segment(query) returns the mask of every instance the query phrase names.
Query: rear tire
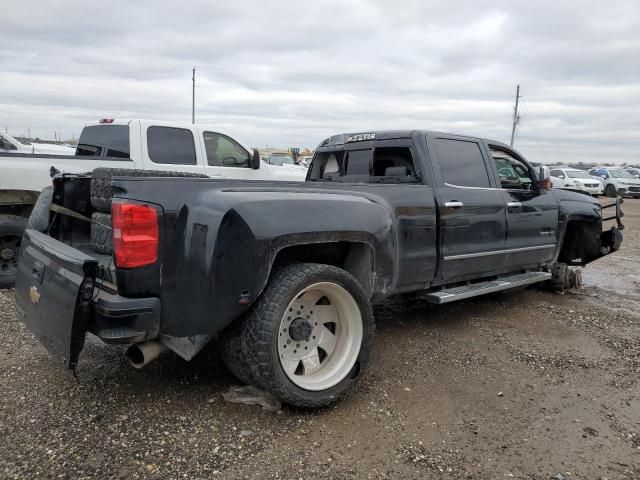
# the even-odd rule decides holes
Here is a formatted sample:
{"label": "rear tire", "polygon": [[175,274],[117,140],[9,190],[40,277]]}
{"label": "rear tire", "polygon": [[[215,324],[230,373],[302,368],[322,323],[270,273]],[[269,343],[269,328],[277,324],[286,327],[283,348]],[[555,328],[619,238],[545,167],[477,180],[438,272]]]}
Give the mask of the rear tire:
{"label": "rear tire", "polygon": [[615,189],[614,185],[610,184],[606,186],[605,190],[605,194],[609,197],[616,197],[617,195],[616,189]]}
{"label": "rear tire", "polygon": [[0,215],[0,288],[10,288],[14,285],[18,270],[18,258],[23,234],[28,222],[27,218],[14,215]]}
{"label": "rear tire", "polygon": [[113,239],[112,230],[106,227],[112,227],[112,218],[110,214],[95,212],[91,215],[91,219],[95,222],[91,223],[90,232],[90,236],[91,248],[95,251],[102,254],[111,255],[113,254]]}
{"label": "rear tire", "polygon": [[246,353],[252,377],[257,385],[287,404],[307,408],[326,406],[336,401],[355,383],[365,370],[372,349],[375,330],[375,323],[370,303],[364,290],[355,278],[343,270],[330,265],[306,263],[287,265],[274,272],[263,293],[242,323],[241,347]]}

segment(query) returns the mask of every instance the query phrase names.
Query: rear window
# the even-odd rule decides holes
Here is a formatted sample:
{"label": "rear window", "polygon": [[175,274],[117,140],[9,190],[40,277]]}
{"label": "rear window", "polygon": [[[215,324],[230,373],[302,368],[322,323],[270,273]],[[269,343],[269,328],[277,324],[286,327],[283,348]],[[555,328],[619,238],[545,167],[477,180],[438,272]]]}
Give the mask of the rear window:
{"label": "rear window", "polygon": [[129,135],[129,129],[128,125],[97,125],[84,128],[80,136],[76,150],[76,155],[83,156],[129,158],[130,154]]}
{"label": "rear window", "polygon": [[345,164],[345,176],[361,175],[365,176],[369,175],[370,168],[371,150],[367,149],[368,150],[355,150],[347,152],[347,158]]}
{"label": "rear window", "polygon": [[314,158],[312,165],[309,180],[314,181],[336,181],[354,183],[390,183],[419,182],[410,147],[376,147],[375,149],[349,150],[342,150],[318,152]]}
{"label": "rear window", "polygon": [[187,129],[156,126],[152,126],[147,129],[147,144],[149,157],[153,163],[169,164],[196,165],[195,143],[193,135],[191,131]]}

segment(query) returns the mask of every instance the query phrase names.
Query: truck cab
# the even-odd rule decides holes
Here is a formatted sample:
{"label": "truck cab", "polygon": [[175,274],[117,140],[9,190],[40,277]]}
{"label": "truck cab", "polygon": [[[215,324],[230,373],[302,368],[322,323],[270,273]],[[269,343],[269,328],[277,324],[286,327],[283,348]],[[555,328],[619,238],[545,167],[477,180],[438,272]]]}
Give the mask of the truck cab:
{"label": "truck cab", "polygon": [[[373,132],[368,139],[355,136],[339,136],[328,139],[317,149],[308,177],[310,181],[355,184],[367,184],[369,191],[393,192],[396,196],[409,194],[413,205],[421,207],[420,214],[409,210],[402,216],[400,242],[407,245],[400,249],[401,264],[406,270],[406,275],[400,274],[400,281],[409,288],[416,288],[419,282],[430,286],[464,280],[489,273],[498,274],[508,271],[549,264],[555,257],[560,235],[558,201],[552,192],[541,184],[538,172],[516,151],[499,142],[435,132]],[[417,266],[422,257],[433,259],[425,265]],[[425,231],[426,223],[431,223],[432,229]]]}
{"label": "truck cab", "polygon": [[253,180],[274,180],[303,181],[306,173],[263,163],[252,163],[250,149],[217,128],[203,125],[142,120],[103,119],[84,128],[77,146],[76,155],[86,157],[115,158],[126,158],[133,162],[132,168],[147,170],[179,171],[202,174],[213,177]]}

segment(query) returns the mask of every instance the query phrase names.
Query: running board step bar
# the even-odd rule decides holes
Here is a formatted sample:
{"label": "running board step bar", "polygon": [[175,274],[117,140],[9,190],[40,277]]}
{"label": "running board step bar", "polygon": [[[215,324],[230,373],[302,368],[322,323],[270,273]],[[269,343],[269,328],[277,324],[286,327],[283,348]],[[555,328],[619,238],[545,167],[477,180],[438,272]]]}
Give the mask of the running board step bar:
{"label": "running board step bar", "polygon": [[493,280],[450,288],[431,293],[425,296],[426,300],[431,303],[442,304],[486,294],[523,286],[548,280],[553,276],[548,272],[531,272],[508,276]]}

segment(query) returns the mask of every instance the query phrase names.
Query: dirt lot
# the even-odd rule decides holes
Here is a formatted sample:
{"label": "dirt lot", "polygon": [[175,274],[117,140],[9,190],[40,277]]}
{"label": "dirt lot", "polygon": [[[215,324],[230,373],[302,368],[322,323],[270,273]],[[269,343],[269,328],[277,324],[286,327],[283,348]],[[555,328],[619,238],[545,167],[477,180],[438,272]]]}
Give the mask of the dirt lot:
{"label": "dirt lot", "polygon": [[14,293],[0,292],[0,478],[328,478],[621,479],[640,479],[640,200],[628,200],[625,204],[627,230],[622,251],[589,267],[585,273],[586,288],[579,294],[559,295],[528,289],[436,308],[432,307],[398,314],[393,322],[380,325],[370,369],[356,390],[333,408],[308,413],[285,408],[277,414],[262,412],[259,407],[226,403],[221,396],[233,382],[211,347],[190,364],[168,353],[143,371],[135,371],[124,361],[123,350],[90,340],[81,358],[78,380],[56,366],[22,325],[13,320]]}

